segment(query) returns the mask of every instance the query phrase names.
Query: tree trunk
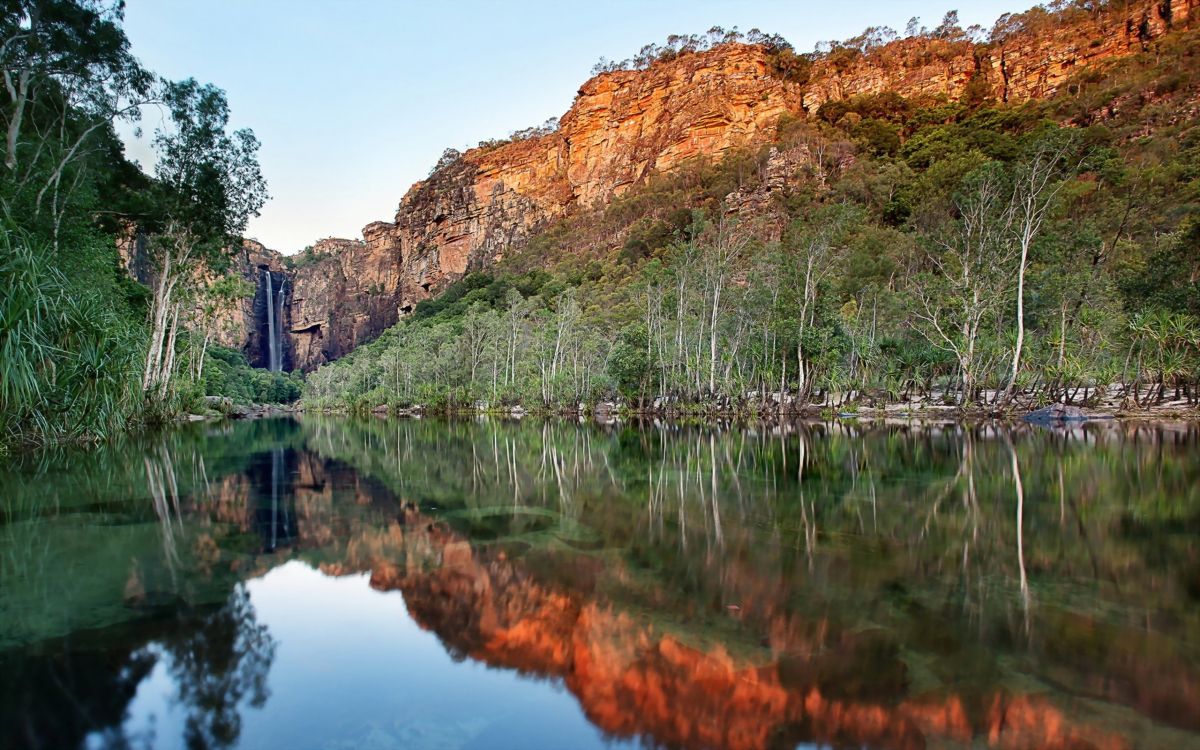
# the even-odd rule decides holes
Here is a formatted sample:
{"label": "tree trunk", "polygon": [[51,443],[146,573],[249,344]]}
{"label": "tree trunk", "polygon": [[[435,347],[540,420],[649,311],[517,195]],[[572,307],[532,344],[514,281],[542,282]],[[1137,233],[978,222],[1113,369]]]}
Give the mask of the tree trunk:
{"label": "tree trunk", "polygon": [[16,154],[25,106],[28,99],[28,91],[31,72],[25,69],[18,76],[17,82],[14,87],[9,74],[5,76],[9,92],[13,100],[13,110],[7,127],[5,165],[10,172],[15,170],[17,165],[17,154]]}

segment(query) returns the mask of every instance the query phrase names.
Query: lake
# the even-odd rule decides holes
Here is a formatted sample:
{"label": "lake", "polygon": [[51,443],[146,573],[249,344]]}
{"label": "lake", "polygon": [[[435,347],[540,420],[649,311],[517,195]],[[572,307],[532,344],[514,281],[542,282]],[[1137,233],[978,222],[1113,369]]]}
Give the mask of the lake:
{"label": "lake", "polygon": [[1059,430],[1035,427],[829,423],[694,426],[523,421],[353,420],[308,416],[184,428],[92,449],[46,451],[5,462],[0,554],[0,748],[570,748],[640,746],[675,748],[853,747],[1200,748],[1200,426],[1110,423]]}

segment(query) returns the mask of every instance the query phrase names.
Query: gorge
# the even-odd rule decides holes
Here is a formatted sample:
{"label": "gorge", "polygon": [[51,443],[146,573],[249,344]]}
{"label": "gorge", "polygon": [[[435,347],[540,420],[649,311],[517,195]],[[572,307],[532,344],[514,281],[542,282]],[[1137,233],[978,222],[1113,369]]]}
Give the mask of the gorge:
{"label": "gorge", "polygon": [[[240,255],[241,275],[259,288],[254,297],[231,311],[219,337],[221,343],[243,351],[255,366],[310,371],[373,339],[469,271],[483,269],[524,247],[530,239],[558,220],[581,220],[657,174],[668,174],[696,160],[715,160],[736,150],[772,143],[782,118],[814,119],[825,104],[888,92],[907,98],[952,101],[978,96],[1012,104],[1052,96],[1081,73],[1153,48],[1167,35],[1194,27],[1200,0],[1146,1],[1052,14],[1040,9],[1002,19],[989,42],[923,36],[896,40],[854,56],[818,55],[800,80],[780,72],[775,54],[767,45],[732,42],[654,62],[643,69],[604,71],[581,86],[574,102],[553,131],[483,145],[447,159],[406,192],[392,221],[367,224],[361,240],[326,238],[291,259],[248,240]],[[773,181],[756,196],[728,195],[729,210],[752,217],[817,158],[802,147],[772,155]],[[620,236],[600,240],[619,247]],[[1096,112],[1098,122],[1113,113]]]}
{"label": "gorge", "polygon": [[[603,42],[701,17],[839,34],[866,7],[882,22],[899,3],[663,2],[572,5],[570,21],[511,2],[289,4],[128,2],[121,0],[13,0],[0,11],[0,120],[7,134],[0,191],[0,749],[491,750],[498,748],[1155,750],[1200,747],[1200,0],[1054,0],[980,28],[982,3],[935,26],[879,27],[802,52],[780,36],[717,26],[596,65],[561,118],[444,155],[405,193],[407,158],[490,127],[504,107],[521,117]],[[246,235],[306,238],[364,206],[382,189],[404,194],[389,218],[286,254]],[[230,93],[205,79],[220,64]]]}
{"label": "gorge", "polygon": [[[484,747],[508,738],[521,746],[723,748],[751,750],[803,744],[894,750],[982,747],[1004,750],[1123,750],[1191,747],[1199,731],[1195,538],[1165,497],[1194,513],[1197,428],[1109,423],[1058,433],[1032,428],[796,424],[773,430],[498,421],[354,420],[310,415],[208,428],[201,424],[88,452],[72,450],[6,467],[19,499],[53,497],[51,508],[12,511],[4,544],[27,556],[0,588],[1,745],[122,748],[154,728],[157,745],[209,736],[208,746]],[[1009,482],[997,476],[1016,461],[1030,494],[1022,539]],[[948,496],[961,477],[977,494],[964,502]],[[1022,566],[1029,566],[1032,594],[1020,597]],[[844,472],[846,454],[863,462],[857,477]],[[1062,483],[1062,506],[1041,493]]]}

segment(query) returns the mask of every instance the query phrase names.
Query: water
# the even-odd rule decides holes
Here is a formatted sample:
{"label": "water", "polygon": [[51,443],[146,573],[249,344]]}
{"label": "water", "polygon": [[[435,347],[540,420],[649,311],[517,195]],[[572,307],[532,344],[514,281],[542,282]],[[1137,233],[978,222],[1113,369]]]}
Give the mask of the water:
{"label": "water", "polygon": [[[268,325],[268,371],[277,372],[281,371],[280,350],[280,340],[278,326],[276,318],[277,307],[276,300],[272,287],[272,273],[264,267],[263,272],[265,283],[267,317]],[[280,299],[278,305],[281,311],[282,305],[282,299]]]}
{"label": "water", "polygon": [[184,429],[90,451],[31,455],[5,467],[0,548],[0,747],[323,748],[851,747],[1200,748],[1200,433],[1196,427],[1100,425],[1063,432],[1039,429],[826,425],[696,428],[525,422],[349,421],[311,417]]}

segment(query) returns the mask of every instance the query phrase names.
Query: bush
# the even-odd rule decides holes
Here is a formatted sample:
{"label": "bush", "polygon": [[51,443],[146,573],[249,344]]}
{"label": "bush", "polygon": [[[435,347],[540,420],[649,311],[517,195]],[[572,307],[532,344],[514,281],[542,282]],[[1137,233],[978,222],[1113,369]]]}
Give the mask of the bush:
{"label": "bush", "polygon": [[[63,440],[97,440],[116,433],[141,416],[140,363],[144,344],[140,329],[121,316],[118,305],[95,284],[73,284],[58,268],[53,252],[11,229],[0,238],[0,371],[0,447],[17,443],[42,443]],[[84,248],[79,253],[94,252],[96,248]]]}
{"label": "bush", "polygon": [[205,395],[228,397],[237,404],[268,403],[282,404],[295,402],[299,399],[303,383],[303,376],[297,371],[290,374],[276,373],[250,367],[244,355],[239,351],[214,345],[208,350],[205,368],[203,391]]}

